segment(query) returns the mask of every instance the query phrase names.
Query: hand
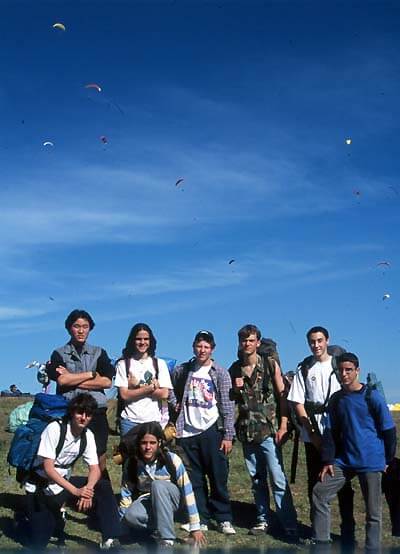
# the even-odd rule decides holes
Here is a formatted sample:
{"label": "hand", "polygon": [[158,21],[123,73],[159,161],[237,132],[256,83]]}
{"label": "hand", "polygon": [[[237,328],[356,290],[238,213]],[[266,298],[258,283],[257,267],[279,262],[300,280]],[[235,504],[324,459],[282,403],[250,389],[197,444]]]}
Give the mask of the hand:
{"label": "hand", "polygon": [[275,441],[276,445],[280,445],[284,443],[287,439],[289,437],[288,433],[287,428],[279,428],[277,432],[275,434]]}
{"label": "hand", "polygon": [[92,507],[92,499],[80,498],[77,503],[77,510],[80,512],[84,512],[90,510]]}
{"label": "hand", "polygon": [[89,487],[86,485],[80,488],[76,488],[76,492],[75,494],[79,499],[83,499],[90,500],[94,497],[94,492],[93,488]]}
{"label": "hand", "polygon": [[207,542],[207,540],[205,535],[201,530],[197,530],[195,531],[191,531],[190,534],[191,539],[193,539],[193,544],[200,547],[202,546],[206,546]]}
{"label": "hand", "polygon": [[334,472],[333,465],[329,464],[331,465],[325,465],[322,469],[319,475],[319,478],[321,482],[324,481],[324,480],[327,475],[334,476]]}
{"label": "hand", "polygon": [[243,388],[244,384],[244,381],[242,377],[237,377],[239,378],[235,378],[235,387],[238,388]]}
{"label": "hand", "polygon": [[56,371],[58,375],[62,375],[70,372],[65,367],[60,365],[56,369]]}
{"label": "hand", "polygon": [[157,379],[153,379],[152,381],[153,387],[154,385],[154,390],[158,389],[159,387],[160,389],[159,381]]}
{"label": "hand", "polygon": [[229,455],[232,450],[232,440],[228,440],[224,439],[221,443],[220,450],[222,450],[223,451],[225,455]]}

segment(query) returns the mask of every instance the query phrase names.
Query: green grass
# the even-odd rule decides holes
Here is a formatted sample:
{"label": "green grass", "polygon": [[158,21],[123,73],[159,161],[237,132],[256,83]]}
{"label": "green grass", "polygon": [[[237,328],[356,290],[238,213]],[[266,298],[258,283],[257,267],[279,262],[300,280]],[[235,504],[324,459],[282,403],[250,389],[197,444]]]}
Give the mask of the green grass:
{"label": "green grass", "polygon": [[[236,444],[230,458],[230,470],[229,485],[234,517],[234,523],[237,533],[234,537],[227,537],[211,529],[207,534],[209,548],[217,548],[230,546],[240,548],[293,548],[293,546],[269,535],[254,537],[248,535],[248,528],[254,520],[255,511],[250,488],[250,480],[244,465],[240,444]],[[9,413],[13,408],[28,399],[1,398],[0,403],[0,492],[0,529],[3,533],[0,537],[0,549],[7,550],[22,549],[21,545],[13,540],[12,524],[13,520],[13,507],[23,500],[24,494],[15,480],[15,471],[12,467],[10,475],[6,460],[8,448],[12,435],[5,431]],[[67,548],[72,549],[79,549],[85,546],[92,546],[100,540],[100,533],[88,529],[86,525],[86,516],[69,510],[66,528],[67,538]],[[304,532],[309,525],[309,511],[303,446],[300,445],[296,484],[291,486],[299,521]],[[356,493],[355,498],[355,517],[357,524],[357,540],[360,546],[364,544],[364,508],[357,480],[353,480]],[[391,537],[389,517],[386,504],[384,501],[383,523],[383,547],[399,547],[400,539]],[[120,468],[113,464],[111,457],[112,445],[118,442],[118,437],[110,435],[108,467],[115,492],[119,492]],[[332,533],[339,535],[339,521],[336,501],[332,507]],[[284,448],[285,467],[290,468],[292,443],[288,442]],[[78,474],[85,474],[85,465],[79,462],[74,470]],[[137,543],[123,545],[124,549],[140,548]],[[113,405],[109,414],[109,421],[113,421]],[[179,530],[178,537],[182,538],[187,535]],[[400,417],[396,417],[397,427],[400,421]]]}

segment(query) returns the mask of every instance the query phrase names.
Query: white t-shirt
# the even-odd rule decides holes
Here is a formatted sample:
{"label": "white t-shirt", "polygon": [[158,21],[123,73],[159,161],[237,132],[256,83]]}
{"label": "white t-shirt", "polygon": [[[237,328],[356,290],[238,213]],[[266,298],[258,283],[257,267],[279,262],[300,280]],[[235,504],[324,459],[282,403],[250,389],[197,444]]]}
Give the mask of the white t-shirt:
{"label": "white t-shirt", "polygon": [[194,371],[189,386],[187,400],[184,406],[184,420],[185,422],[182,437],[188,437],[196,435],[210,428],[217,420],[219,415],[214,385],[209,374],[211,365],[203,366]]}
{"label": "white t-shirt", "polygon": [[[315,362],[313,366],[308,370],[307,377],[307,390],[308,394],[307,401],[316,402],[323,404],[327,397],[329,390],[329,398],[335,392],[342,389],[332,369],[331,356],[329,359],[323,362]],[[302,373],[299,369],[295,376],[288,395],[288,400],[297,403],[304,404],[306,399],[305,396],[305,387]],[[315,414],[315,418],[319,429],[322,435],[327,423],[327,414]],[[310,442],[309,435],[303,426],[301,432],[301,437],[304,442]]]}
{"label": "white t-shirt", "polygon": [[[75,437],[72,433],[70,423],[67,424],[67,429],[64,444],[59,454],[56,459],[56,450],[60,437],[61,425],[56,421],[49,424],[42,433],[37,456],[34,463],[34,467],[38,465],[43,464],[44,458],[55,459],[55,465],[70,465],[75,461],[79,452],[81,437],[79,436]],[[82,455],[83,459],[89,465],[98,465],[98,458],[94,436],[91,430],[86,429],[86,447]],[[46,495],[57,495],[65,489],[55,483],[51,483],[43,490]],[[63,477],[68,479],[71,472],[71,468],[65,468],[55,467],[56,471]],[[39,475],[46,478],[47,474],[42,470],[36,470]],[[27,487],[27,492],[34,492],[34,491]]]}
{"label": "white t-shirt", "polygon": [[[121,413],[121,417],[137,423],[142,423],[154,421],[161,422],[161,415],[159,401],[151,398],[149,395],[138,400],[129,402],[125,407]],[[148,383],[155,378],[155,371],[152,358],[150,357],[140,360],[130,359],[129,374],[133,376],[136,380],[138,385]],[[158,358],[158,364],[159,372],[158,381],[161,388],[173,389],[168,368],[164,360]],[[126,373],[126,369],[124,360],[120,360],[116,367],[115,387],[128,387],[128,379]]]}

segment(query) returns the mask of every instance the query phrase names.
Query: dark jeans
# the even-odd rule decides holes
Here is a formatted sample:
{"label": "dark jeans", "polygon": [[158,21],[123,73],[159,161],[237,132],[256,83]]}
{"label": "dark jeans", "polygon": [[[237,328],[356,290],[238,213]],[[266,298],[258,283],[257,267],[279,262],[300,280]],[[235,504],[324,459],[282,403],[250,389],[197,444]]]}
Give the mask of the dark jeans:
{"label": "dark jeans", "polygon": [[[353,513],[354,497],[354,492],[352,488],[350,480],[348,480],[337,494],[341,519],[341,535],[344,540],[354,540],[355,522]],[[319,452],[312,443],[304,442],[305,448],[307,470],[308,482],[308,494],[310,506],[310,517],[312,520],[313,492],[314,485],[319,482],[319,474],[322,468],[322,460]]]}
{"label": "dark jeans", "polygon": [[[217,430],[216,424],[207,430],[195,436],[179,439],[178,444],[184,449],[190,464],[190,479],[192,484],[197,506],[202,524],[208,524],[210,518],[214,517],[217,522],[232,521],[232,515],[227,485],[228,475],[228,459],[220,449],[223,434]],[[210,488],[209,492],[206,477],[208,477]]]}
{"label": "dark jeans", "polygon": [[[41,549],[45,548],[51,538],[60,526],[60,507],[66,502],[75,497],[65,490],[54,496],[48,496],[39,490],[36,493],[27,493],[28,511],[28,516],[30,525],[32,541],[32,547],[35,549]],[[115,498],[109,481],[102,479],[96,485],[94,491],[94,497],[92,509],[88,513],[94,514],[97,520],[103,539],[119,537],[121,533],[117,502]],[[87,480],[86,477],[72,476],[69,481],[75,486],[80,488],[86,484]]]}

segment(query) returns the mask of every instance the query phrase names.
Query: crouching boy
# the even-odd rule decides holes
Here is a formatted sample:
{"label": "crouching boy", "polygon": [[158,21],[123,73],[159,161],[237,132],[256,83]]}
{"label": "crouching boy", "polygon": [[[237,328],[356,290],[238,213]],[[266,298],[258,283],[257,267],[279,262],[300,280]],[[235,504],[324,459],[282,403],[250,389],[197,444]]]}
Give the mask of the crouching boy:
{"label": "crouching boy", "polygon": [[[60,508],[67,502],[74,502],[78,511],[91,512],[97,520],[102,536],[101,548],[108,549],[112,547],[116,538],[120,535],[118,508],[109,480],[101,479],[94,434],[87,428],[97,408],[97,402],[91,395],[79,394],[70,401],[65,424],[55,421],[49,424],[42,433],[37,456],[34,463],[31,477],[25,485],[28,499],[28,514],[32,539],[32,546],[36,549],[44,549],[51,538],[60,527]],[[71,476],[71,467],[81,454],[89,469],[87,477]]]}

